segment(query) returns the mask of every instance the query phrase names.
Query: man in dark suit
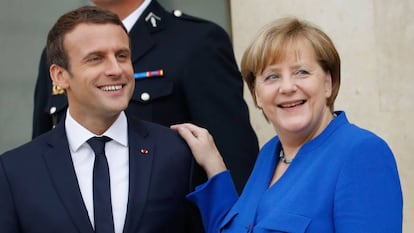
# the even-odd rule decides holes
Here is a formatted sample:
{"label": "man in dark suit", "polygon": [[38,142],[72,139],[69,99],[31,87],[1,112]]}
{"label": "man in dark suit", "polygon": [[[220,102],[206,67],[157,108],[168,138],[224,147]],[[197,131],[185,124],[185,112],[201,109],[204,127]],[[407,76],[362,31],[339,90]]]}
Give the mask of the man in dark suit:
{"label": "man in dark suit", "polygon": [[[132,95],[135,84],[131,58],[130,43],[126,29],[116,14],[96,7],[88,6],[67,13],[59,19],[48,34],[47,50],[53,82],[67,94],[68,106],[65,118],[52,130],[19,147],[0,156],[0,232],[11,233],[30,233],[34,232],[51,233],[100,233],[104,232],[121,233],[133,233],[192,232],[191,225],[190,206],[184,196],[191,191],[192,156],[188,148],[177,134],[165,126],[134,119],[124,112]],[[95,146],[96,141],[102,141],[100,149]]]}
{"label": "man in dark suit", "polygon": [[[167,12],[156,0],[128,0],[124,1],[92,0],[96,5],[115,12],[123,21],[129,31],[131,43],[133,69],[136,76],[134,93],[126,112],[138,118],[168,126],[179,123],[190,122],[208,129],[215,139],[217,146],[221,153],[232,174],[238,191],[242,189],[254,164],[258,151],[258,145],[257,138],[250,124],[248,108],[243,98],[243,82],[235,60],[230,39],[224,30],[218,26],[205,20],[185,15],[181,11]],[[66,98],[62,91],[52,86],[45,63],[46,57],[45,52],[41,59],[35,93],[35,101],[33,121],[33,138],[49,130],[63,118],[67,104]],[[199,180],[203,181],[202,173]]]}

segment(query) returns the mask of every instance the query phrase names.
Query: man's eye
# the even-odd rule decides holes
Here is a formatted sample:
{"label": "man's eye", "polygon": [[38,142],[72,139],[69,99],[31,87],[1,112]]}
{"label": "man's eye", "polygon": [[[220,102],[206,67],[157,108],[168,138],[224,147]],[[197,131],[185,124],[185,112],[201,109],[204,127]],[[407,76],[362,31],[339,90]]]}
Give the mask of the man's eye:
{"label": "man's eye", "polygon": [[130,57],[128,53],[119,53],[117,56],[118,59],[121,60],[125,60],[130,58],[128,57]]}
{"label": "man's eye", "polygon": [[88,62],[96,62],[101,60],[101,57],[97,56],[93,56],[93,57],[88,58]]}
{"label": "man's eye", "polygon": [[126,58],[129,57],[125,54],[118,54],[118,58]]}

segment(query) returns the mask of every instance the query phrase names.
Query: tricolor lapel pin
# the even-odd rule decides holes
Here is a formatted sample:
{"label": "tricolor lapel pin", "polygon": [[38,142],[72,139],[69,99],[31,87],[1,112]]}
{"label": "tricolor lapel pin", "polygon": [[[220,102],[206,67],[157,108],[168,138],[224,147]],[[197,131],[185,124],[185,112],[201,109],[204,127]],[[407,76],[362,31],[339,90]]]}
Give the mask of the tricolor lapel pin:
{"label": "tricolor lapel pin", "polygon": [[148,149],[142,148],[141,147],[140,152],[141,154],[146,155],[149,153]]}

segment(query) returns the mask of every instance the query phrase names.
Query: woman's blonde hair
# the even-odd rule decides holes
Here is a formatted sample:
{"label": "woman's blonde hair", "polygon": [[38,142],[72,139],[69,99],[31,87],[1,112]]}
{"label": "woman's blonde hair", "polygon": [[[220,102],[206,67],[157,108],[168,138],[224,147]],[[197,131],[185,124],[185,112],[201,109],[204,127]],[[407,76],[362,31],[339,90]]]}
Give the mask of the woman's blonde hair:
{"label": "woman's blonde hair", "polygon": [[340,85],[340,58],[336,49],[330,38],[322,31],[308,22],[302,21],[296,18],[282,18],[271,23],[263,27],[246,50],[243,55],[241,63],[241,73],[252,95],[256,107],[257,103],[255,92],[255,83],[256,75],[262,73],[267,66],[280,61],[293,52],[300,52],[295,50],[301,42],[308,42],[314,50],[316,59],[324,71],[330,73],[332,78],[332,95],[327,99],[327,103],[332,113],[334,110],[334,103],[338,93]]}

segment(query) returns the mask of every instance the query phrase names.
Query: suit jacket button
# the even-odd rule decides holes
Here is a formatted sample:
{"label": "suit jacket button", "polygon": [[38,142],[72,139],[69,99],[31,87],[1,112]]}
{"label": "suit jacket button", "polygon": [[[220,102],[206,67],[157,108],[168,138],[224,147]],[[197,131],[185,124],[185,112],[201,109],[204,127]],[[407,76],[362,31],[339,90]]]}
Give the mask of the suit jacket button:
{"label": "suit jacket button", "polygon": [[57,110],[55,106],[51,107],[49,111],[50,115],[54,114],[56,111]]}
{"label": "suit jacket button", "polygon": [[174,10],[173,14],[177,17],[181,17],[182,16],[182,12],[179,10]]}
{"label": "suit jacket button", "polygon": [[140,97],[141,97],[141,100],[146,101],[148,101],[150,98],[150,94],[146,92],[143,92]]}

